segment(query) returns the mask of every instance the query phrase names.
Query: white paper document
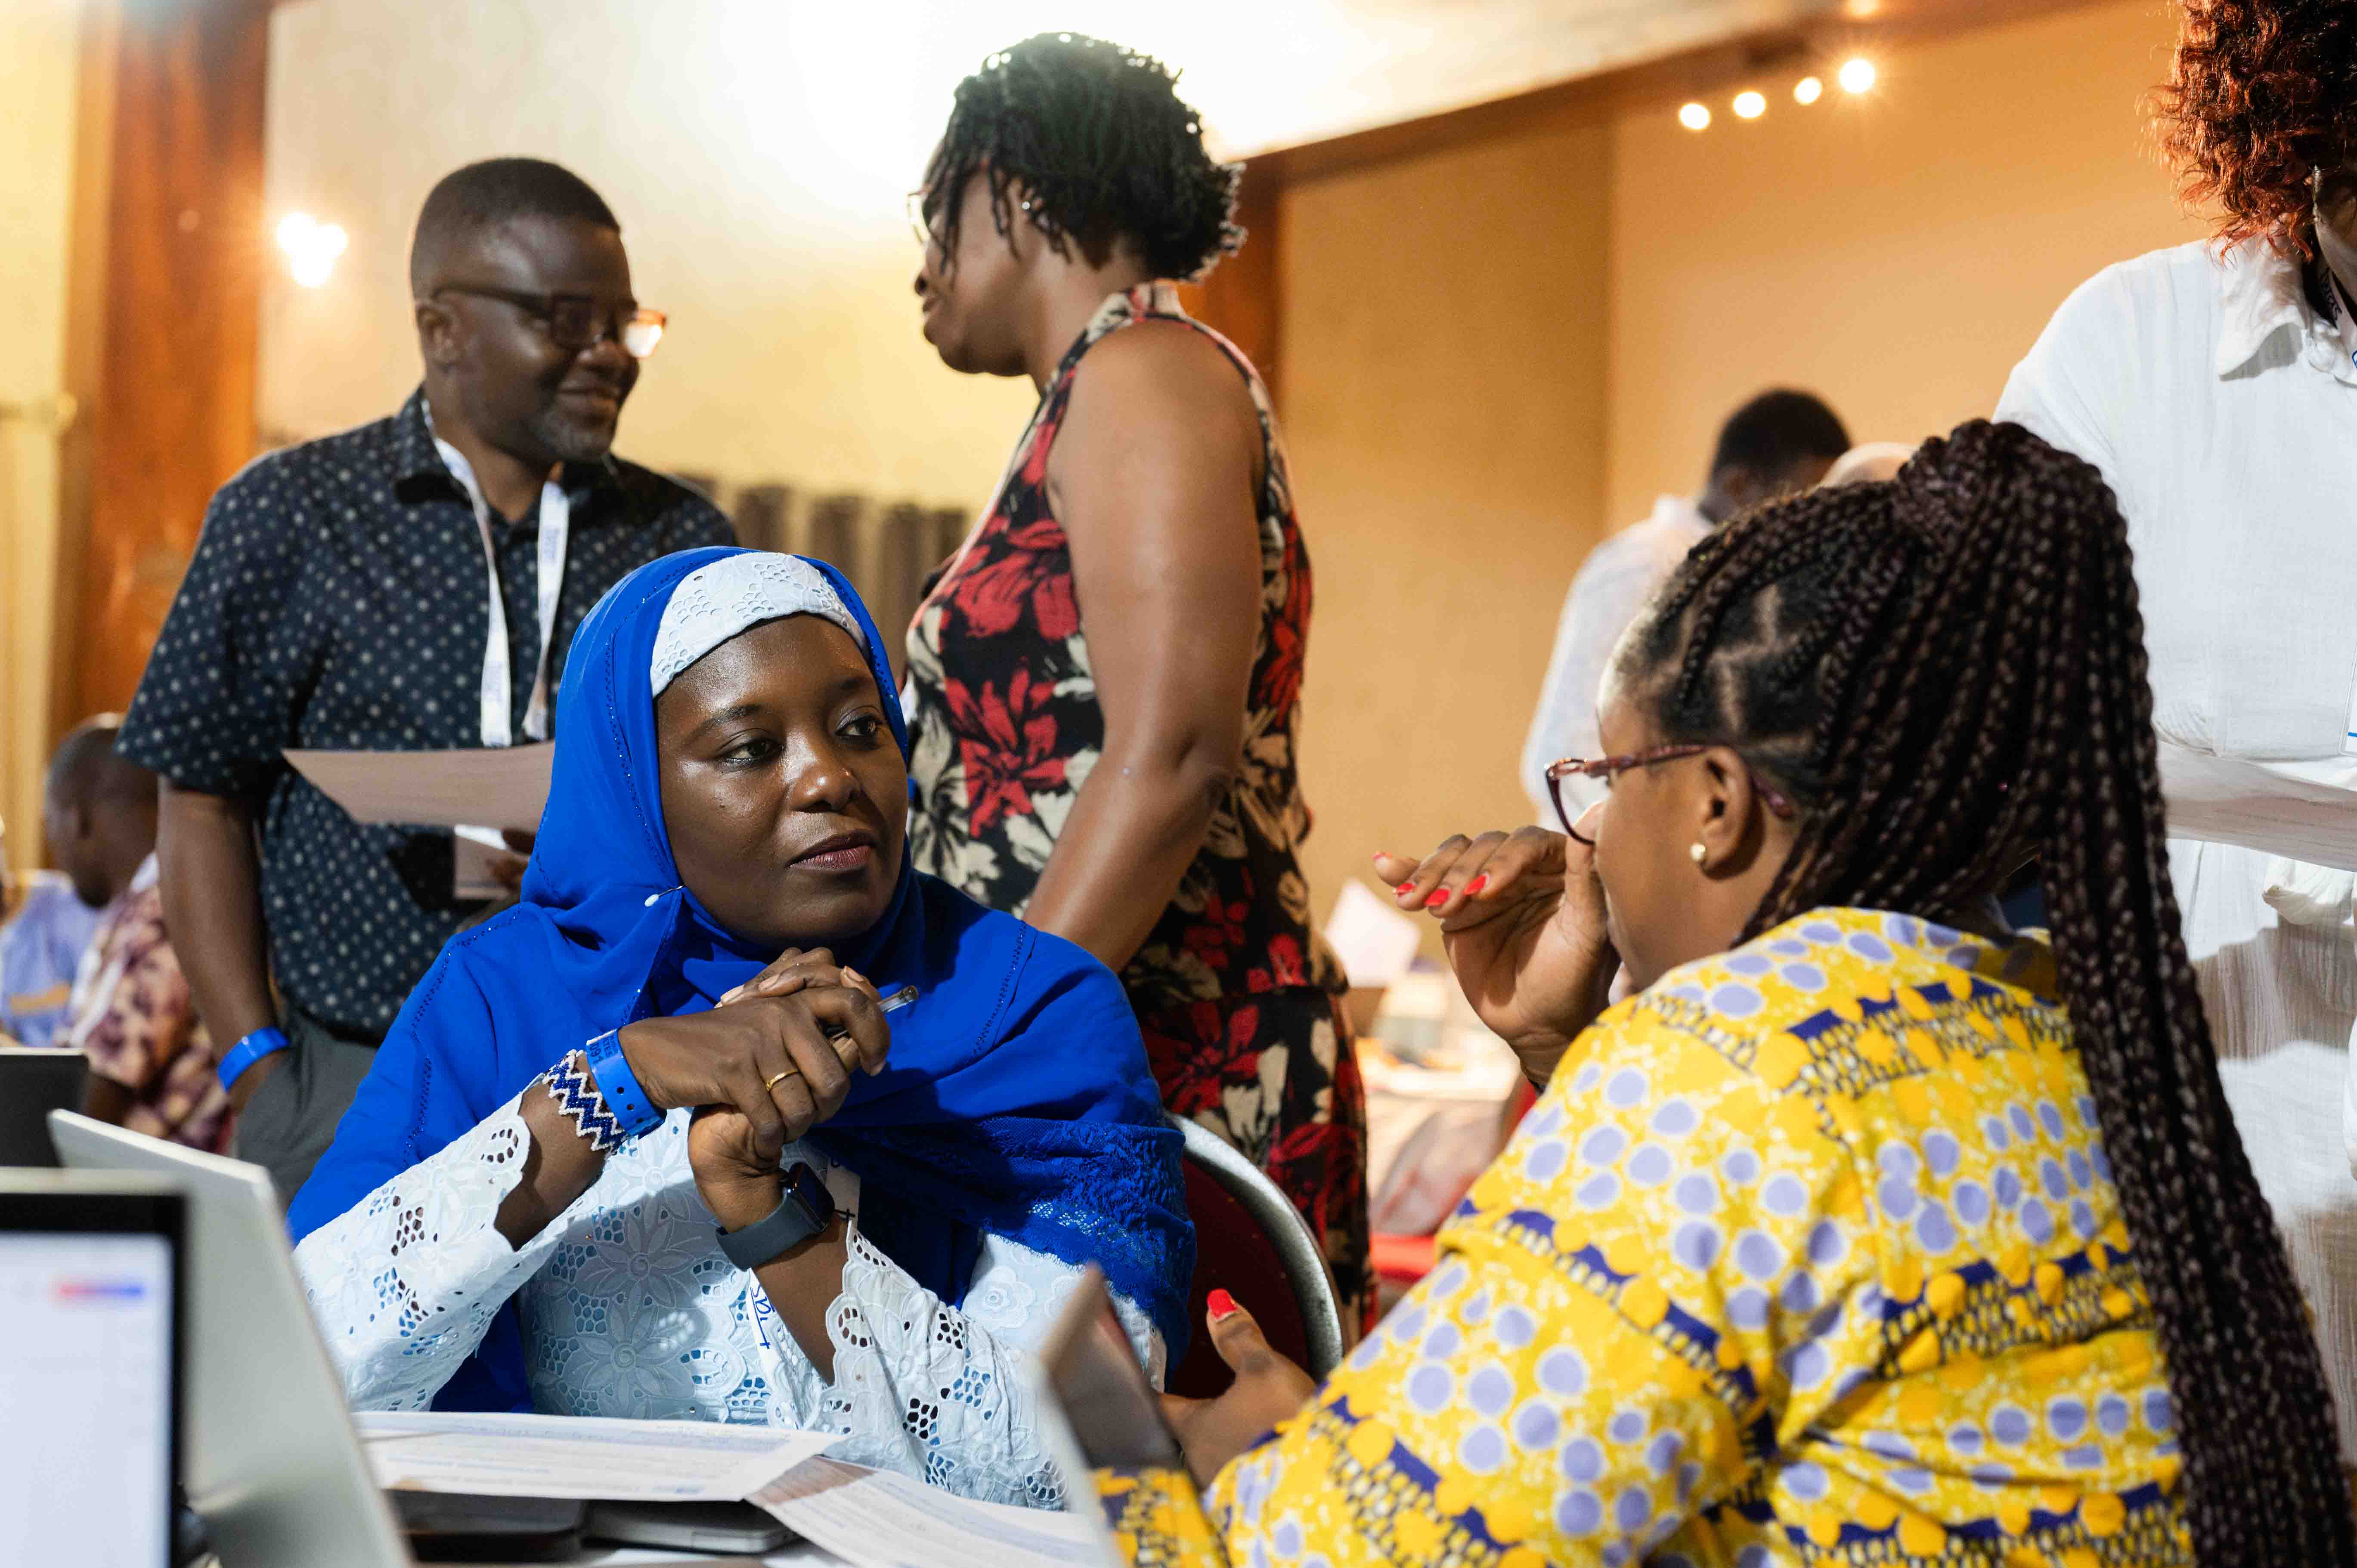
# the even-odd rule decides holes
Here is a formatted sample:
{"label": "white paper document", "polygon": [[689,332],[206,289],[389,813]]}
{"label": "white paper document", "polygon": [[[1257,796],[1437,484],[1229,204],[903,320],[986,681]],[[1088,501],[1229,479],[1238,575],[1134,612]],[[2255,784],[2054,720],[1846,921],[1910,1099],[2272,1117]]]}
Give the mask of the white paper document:
{"label": "white paper document", "polygon": [[529,1414],[357,1412],[352,1418],[380,1487],[458,1494],[656,1502],[743,1500],[840,1440],[836,1435],[696,1421],[647,1421]]}
{"label": "white paper document", "polygon": [[553,743],[500,747],[474,747],[431,751],[333,751],[290,749],[283,753],[290,765],[358,822],[449,827],[469,824],[529,832],[536,831],[550,784],[554,750]]}
{"label": "white paper document", "polygon": [[966,1500],[901,1475],[813,1457],[748,1498],[807,1540],[859,1568],[1107,1568],[1100,1528],[1074,1514],[1017,1508]]}
{"label": "white paper document", "polygon": [[492,867],[505,860],[518,858],[496,829],[460,824],[453,829],[453,897],[458,899],[488,899],[499,897],[510,891],[494,875]]}
{"label": "white paper document", "polygon": [[1354,877],[1344,880],[1322,934],[1342,961],[1352,987],[1377,988],[1390,986],[1405,974],[1419,951],[1421,937],[1418,923]]}

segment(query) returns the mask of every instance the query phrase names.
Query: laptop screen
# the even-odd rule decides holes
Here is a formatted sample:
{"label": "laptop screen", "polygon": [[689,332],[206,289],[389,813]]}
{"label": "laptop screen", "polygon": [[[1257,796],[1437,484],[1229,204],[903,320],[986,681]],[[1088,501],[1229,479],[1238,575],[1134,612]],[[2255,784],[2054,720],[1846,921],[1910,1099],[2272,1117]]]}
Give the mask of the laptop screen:
{"label": "laptop screen", "polygon": [[[16,1562],[90,1564],[91,1568],[168,1568],[173,1511],[177,1199],[12,1195],[0,1201],[0,1344],[9,1348],[0,1363],[0,1554]],[[160,1203],[172,1212],[153,1229],[137,1230],[141,1210],[152,1218]],[[61,1221],[112,1228],[49,1229]]]}

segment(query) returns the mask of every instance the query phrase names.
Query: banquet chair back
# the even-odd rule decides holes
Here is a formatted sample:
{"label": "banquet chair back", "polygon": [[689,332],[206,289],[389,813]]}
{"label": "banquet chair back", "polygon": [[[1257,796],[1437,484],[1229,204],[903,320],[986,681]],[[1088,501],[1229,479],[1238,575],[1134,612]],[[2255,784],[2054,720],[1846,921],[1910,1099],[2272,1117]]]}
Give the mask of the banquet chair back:
{"label": "banquet chair back", "polygon": [[1170,1122],[1182,1133],[1187,1199],[1197,1233],[1197,1257],[1191,1286],[1189,1350],[1165,1380],[1169,1391],[1197,1398],[1215,1397],[1232,1379],[1204,1329],[1205,1303],[1211,1289],[1226,1289],[1254,1317],[1269,1345],[1320,1380],[1340,1362],[1344,1348],[1339,1300],[1321,1251],[1305,1221],[1284,1192],[1232,1145],[1199,1125],[1173,1115]]}

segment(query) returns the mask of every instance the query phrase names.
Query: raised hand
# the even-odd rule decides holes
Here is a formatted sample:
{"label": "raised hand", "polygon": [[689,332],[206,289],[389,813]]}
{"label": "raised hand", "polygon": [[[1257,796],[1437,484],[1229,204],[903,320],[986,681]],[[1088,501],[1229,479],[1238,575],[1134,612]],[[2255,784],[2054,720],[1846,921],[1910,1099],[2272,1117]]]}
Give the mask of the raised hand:
{"label": "raised hand", "polygon": [[[1460,987],[1482,1023],[1513,1047],[1533,1081],[1544,1083],[1566,1046],[1605,1007],[1620,960],[1610,945],[1601,886],[1596,877],[1591,847],[1539,827],[1450,837],[1421,860],[1383,853],[1375,857],[1376,870],[1391,884],[1401,908],[1427,910],[1440,920],[1448,957]],[[1581,820],[1585,831],[1600,804]]]}

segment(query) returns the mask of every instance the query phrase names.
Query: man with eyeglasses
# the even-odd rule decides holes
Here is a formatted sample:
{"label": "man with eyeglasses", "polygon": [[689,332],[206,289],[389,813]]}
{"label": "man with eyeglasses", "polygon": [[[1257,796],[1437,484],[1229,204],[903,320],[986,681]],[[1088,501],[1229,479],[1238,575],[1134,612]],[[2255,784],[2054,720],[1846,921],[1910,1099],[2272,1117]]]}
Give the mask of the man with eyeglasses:
{"label": "man with eyeglasses", "polygon": [[592,188],[556,164],[505,157],[457,169],[428,194],[414,231],[410,274],[425,381],[392,418],[262,457],[220,490],[120,736],[120,753],[164,776],[158,856],[167,919],[239,1117],[236,1153],[268,1168],[287,1199],[308,1175],[404,999],[448,938],[485,906],[456,896],[450,833],[360,824],[284,763],[283,749],[431,749],[544,741],[573,630],[607,588],[639,565],[679,549],[732,542],[730,525],[710,502],[673,480],[610,456],[619,413],[665,321],[636,301],[617,220]]}

